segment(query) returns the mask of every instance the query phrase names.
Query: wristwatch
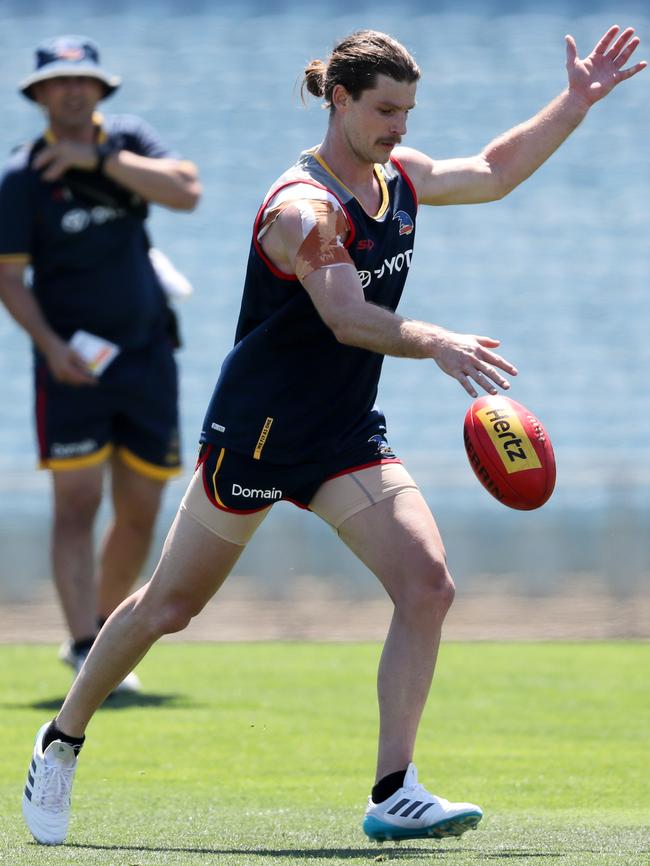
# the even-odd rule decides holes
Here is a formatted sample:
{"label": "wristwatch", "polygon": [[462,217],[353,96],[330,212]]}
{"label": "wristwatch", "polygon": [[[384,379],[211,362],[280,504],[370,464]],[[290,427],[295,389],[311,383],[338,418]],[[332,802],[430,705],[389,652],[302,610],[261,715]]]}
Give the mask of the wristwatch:
{"label": "wristwatch", "polygon": [[96,173],[103,173],[105,162],[114,153],[118,152],[118,149],[113,142],[106,141],[97,145],[95,149],[97,161],[95,169]]}

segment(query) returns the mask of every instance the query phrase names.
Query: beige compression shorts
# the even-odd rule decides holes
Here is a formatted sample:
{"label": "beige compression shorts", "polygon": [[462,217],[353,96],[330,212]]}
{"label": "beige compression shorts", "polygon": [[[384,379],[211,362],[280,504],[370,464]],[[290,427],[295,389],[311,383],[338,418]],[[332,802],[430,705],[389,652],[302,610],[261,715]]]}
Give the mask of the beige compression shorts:
{"label": "beige compression shorts", "polygon": [[[323,483],[309,504],[310,509],[337,530],[347,519],[381,501],[407,491],[418,491],[418,487],[402,464],[397,462],[388,462],[341,474]],[[204,489],[201,467],[199,466],[192,479],[179,508],[207,529],[230,543],[245,546],[269,512],[272,506],[249,513],[237,513],[220,508],[211,502]]]}

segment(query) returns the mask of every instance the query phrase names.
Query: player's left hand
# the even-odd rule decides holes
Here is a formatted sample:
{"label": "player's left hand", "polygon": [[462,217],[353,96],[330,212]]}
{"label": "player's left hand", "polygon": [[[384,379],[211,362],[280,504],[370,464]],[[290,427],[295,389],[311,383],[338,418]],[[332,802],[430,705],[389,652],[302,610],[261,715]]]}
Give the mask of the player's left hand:
{"label": "player's left hand", "polygon": [[584,60],[578,57],[576,42],[571,34],[566,36],[566,44],[567,68],[570,92],[580,97],[590,106],[605,96],[617,85],[635,75],[647,66],[646,61],[641,61],[626,69],[623,68],[640,43],[639,37],[634,35],[634,29],[629,27],[621,31],[617,24],[608,29],[589,55]]}
{"label": "player's left hand", "polygon": [[59,180],[68,169],[75,168],[87,171],[93,171],[97,165],[97,153],[94,145],[65,141],[61,141],[47,146],[37,154],[32,165],[38,170],[43,169],[42,179],[50,182]]}

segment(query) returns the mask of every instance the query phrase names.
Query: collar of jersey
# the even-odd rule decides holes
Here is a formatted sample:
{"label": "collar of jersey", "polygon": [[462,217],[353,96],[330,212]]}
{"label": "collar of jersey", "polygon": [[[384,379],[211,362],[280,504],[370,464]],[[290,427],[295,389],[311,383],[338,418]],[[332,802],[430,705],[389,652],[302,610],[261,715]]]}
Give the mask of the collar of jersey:
{"label": "collar of jersey", "polygon": [[[98,112],[94,112],[92,119],[96,132],[96,143],[101,144],[106,142],[109,136],[103,126],[103,116]],[[43,137],[48,144],[53,144],[59,141],[50,127],[45,132]]]}
{"label": "collar of jersey", "polygon": [[[374,219],[381,219],[387,210],[389,202],[388,190],[383,173],[380,165],[375,164],[373,169],[379,183],[381,191],[381,204],[376,214],[368,214]],[[358,201],[360,201],[353,192],[331,169],[318,152],[317,148],[313,148],[310,152],[321,166],[352,196]]]}

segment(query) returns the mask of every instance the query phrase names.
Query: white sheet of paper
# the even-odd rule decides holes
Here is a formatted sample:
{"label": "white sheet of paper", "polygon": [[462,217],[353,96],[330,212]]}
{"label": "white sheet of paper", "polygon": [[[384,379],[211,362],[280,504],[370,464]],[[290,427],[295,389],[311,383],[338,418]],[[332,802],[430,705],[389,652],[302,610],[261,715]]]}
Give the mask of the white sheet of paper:
{"label": "white sheet of paper", "polygon": [[79,353],[86,363],[90,372],[95,376],[99,376],[120,352],[120,348],[115,344],[102,338],[82,330],[77,330],[70,340],[70,345]]}

